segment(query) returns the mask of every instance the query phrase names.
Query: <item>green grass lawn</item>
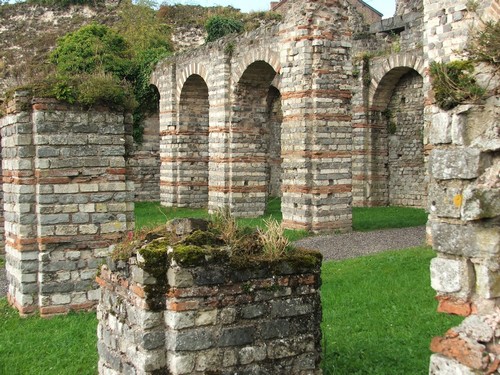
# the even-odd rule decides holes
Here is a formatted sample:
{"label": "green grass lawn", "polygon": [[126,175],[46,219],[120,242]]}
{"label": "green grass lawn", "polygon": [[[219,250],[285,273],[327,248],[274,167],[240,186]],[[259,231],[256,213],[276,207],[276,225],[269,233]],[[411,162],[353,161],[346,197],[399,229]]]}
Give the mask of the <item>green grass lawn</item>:
{"label": "green grass lawn", "polygon": [[[431,338],[458,324],[461,319],[436,313],[435,292],[430,288],[429,263],[435,252],[426,248],[415,248],[394,252],[387,252],[349,260],[324,262],[322,272],[323,330],[324,370],[325,375],[378,374],[428,374],[429,346]],[[96,319],[94,313],[71,314],[67,316],[44,319],[37,317],[19,318],[17,313],[9,308],[4,297],[0,302],[0,374],[19,375],[41,375],[45,374],[72,375],[96,374],[97,361],[96,342]],[[410,214],[413,210],[389,207],[380,209],[354,209],[354,223],[356,230],[379,229],[396,226],[406,221],[407,226],[424,224],[421,213]],[[207,217],[206,210],[177,210],[161,209],[156,203],[141,203],[136,206],[136,218],[138,227],[163,223],[171,216]],[[265,214],[279,219],[279,204],[274,202]],[[241,221],[241,225],[261,225],[261,218],[256,221],[245,219]],[[407,221],[402,216],[406,215],[414,217]]]}
{"label": "green grass lawn", "polygon": [[21,318],[16,311],[9,307],[4,297],[0,301],[0,374],[11,375],[93,375],[97,373],[97,364],[98,358],[96,344],[96,333],[97,321],[95,313],[81,313],[44,319],[37,317]]}
{"label": "green grass lawn", "polygon": [[435,293],[430,286],[429,263],[435,252],[427,248],[420,247],[401,251],[392,251],[364,257],[340,261],[325,262],[322,269],[322,289],[324,356],[323,370],[325,375],[362,374],[378,375],[401,374],[428,374],[428,363],[430,355],[429,345],[432,337],[440,335],[460,322],[462,318],[436,313]]}

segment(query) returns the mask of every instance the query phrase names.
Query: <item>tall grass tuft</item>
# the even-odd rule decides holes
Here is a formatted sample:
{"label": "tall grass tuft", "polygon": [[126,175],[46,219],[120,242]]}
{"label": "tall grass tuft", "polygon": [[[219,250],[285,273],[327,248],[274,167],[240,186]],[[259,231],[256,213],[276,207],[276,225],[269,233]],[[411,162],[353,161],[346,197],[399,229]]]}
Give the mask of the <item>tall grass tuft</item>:
{"label": "tall grass tuft", "polygon": [[258,228],[259,238],[263,246],[264,254],[268,257],[272,259],[276,259],[281,257],[285,255],[290,245],[289,239],[285,236],[284,230],[281,224],[275,219],[270,218],[268,219],[264,219],[264,224],[267,229]]}

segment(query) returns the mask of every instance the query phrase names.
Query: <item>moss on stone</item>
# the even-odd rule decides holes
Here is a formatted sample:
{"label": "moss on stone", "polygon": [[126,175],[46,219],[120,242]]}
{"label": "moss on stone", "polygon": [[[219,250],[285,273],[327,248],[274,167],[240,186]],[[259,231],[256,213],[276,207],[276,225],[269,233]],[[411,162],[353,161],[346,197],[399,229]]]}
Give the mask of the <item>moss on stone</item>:
{"label": "moss on stone", "polygon": [[192,267],[201,265],[205,264],[206,260],[207,250],[199,246],[193,245],[180,245],[175,245],[172,255],[173,260],[178,264],[185,267]]}
{"label": "moss on stone", "polygon": [[181,242],[186,245],[205,246],[210,246],[223,245],[221,240],[216,234],[212,233],[214,232],[197,230],[190,234]]}
{"label": "moss on stone", "polygon": [[169,265],[169,249],[170,243],[168,239],[158,239],[139,250],[139,254],[144,260],[143,268],[145,272],[154,277],[157,283],[143,286],[146,295],[146,299],[151,310],[155,311],[159,311],[165,308],[165,295],[168,290],[168,283],[167,272]]}

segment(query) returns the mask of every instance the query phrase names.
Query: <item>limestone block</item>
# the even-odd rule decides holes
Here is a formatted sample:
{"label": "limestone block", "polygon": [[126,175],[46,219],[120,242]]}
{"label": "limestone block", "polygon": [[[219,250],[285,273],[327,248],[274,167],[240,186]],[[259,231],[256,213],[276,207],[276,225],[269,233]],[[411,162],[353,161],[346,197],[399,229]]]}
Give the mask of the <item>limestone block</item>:
{"label": "limestone block", "polygon": [[168,358],[169,368],[172,374],[176,375],[189,374],[193,372],[196,362],[196,358],[195,354],[178,354],[168,353]]}
{"label": "limestone block", "polygon": [[170,286],[175,287],[191,287],[193,284],[193,277],[191,273],[185,269],[175,268],[170,267],[167,272],[168,282]]}
{"label": "limestone block", "polygon": [[466,134],[465,134],[467,122],[467,117],[463,114],[454,114],[452,118],[451,125],[451,136],[453,144],[461,146],[465,145],[465,140]]}
{"label": "limestone block", "polygon": [[440,112],[433,115],[430,130],[429,136],[429,140],[431,144],[447,144],[451,143],[452,139],[452,125],[452,119],[450,115],[446,112]]}
{"label": "limestone block", "polygon": [[464,183],[465,182],[452,180],[447,180],[443,181],[432,181],[429,185],[429,211],[439,217],[460,218],[463,197],[462,199],[462,195]]}
{"label": "limestone block", "polygon": [[431,174],[434,178],[439,180],[456,179],[472,179],[476,178],[480,175],[482,166],[481,159],[481,153],[478,149],[470,148],[462,148],[460,149],[453,149],[447,150],[439,149],[435,149],[431,152],[430,165]]}
{"label": "limestone block", "polygon": [[431,287],[439,293],[456,293],[457,296],[465,299],[469,296],[474,279],[473,268],[469,261],[463,260],[449,259],[437,257],[431,260],[430,270],[431,274]]}
{"label": "limestone block", "polygon": [[165,322],[166,326],[172,329],[182,329],[192,327],[195,325],[196,313],[195,311],[180,312],[166,311],[165,314]]}
{"label": "limestone block", "polygon": [[446,223],[438,221],[431,221],[430,226],[434,249],[439,252],[468,257],[468,258],[497,256],[500,252],[500,233],[498,230],[498,226],[493,223],[489,225],[468,224],[464,225]]}
{"label": "limestone block", "polygon": [[497,162],[496,164],[486,170],[486,172],[478,179],[476,184],[470,186],[465,190],[463,195],[462,216],[465,220],[475,220],[496,217],[500,215],[500,162]]}
{"label": "limestone block", "polygon": [[474,375],[475,373],[467,367],[452,359],[438,354],[433,354],[431,357],[429,375]]}
{"label": "limestone block", "polygon": [[500,297],[500,269],[492,269],[486,265],[482,264],[475,264],[476,278],[476,290],[479,295],[483,297],[488,299]]}
{"label": "limestone block", "polygon": [[458,327],[453,328],[453,332],[464,335],[473,339],[479,342],[485,343],[489,342],[495,338],[496,320],[498,319],[498,315],[494,316],[488,315],[481,316],[475,315],[471,315],[464,320]]}

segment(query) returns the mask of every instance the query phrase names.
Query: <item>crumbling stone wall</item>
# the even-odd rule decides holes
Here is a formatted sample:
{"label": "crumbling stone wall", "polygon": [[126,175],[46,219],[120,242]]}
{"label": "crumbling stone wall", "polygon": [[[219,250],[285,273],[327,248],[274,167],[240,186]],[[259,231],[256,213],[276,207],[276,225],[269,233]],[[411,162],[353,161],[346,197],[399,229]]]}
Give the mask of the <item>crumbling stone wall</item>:
{"label": "crumbling stone wall", "polygon": [[[250,262],[237,266],[227,260],[217,260],[223,253],[218,252],[202,264],[184,265],[172,260],[150,260],[140,254],[125,261],[111,261],[103,267],[98,279],[102,291],[98,311],[99,374],[122,374],[126,373],[149,374],[161,373],[178,374],[232,374],[236,373],[295,374],[320,374],[321,342],[320,262],[315,266],[301,266],[287,260]],[[150,267],[159,269],[153,278]],[[161,262],[155,265],[150,262]]]}
{"label": "crumbling stone wall", "polygon": [[[430,374],[462,373],[467,374],[489,374],[498,372],[500,357],[498,349],[498,316],[500,273],[498,258],[500,251],[500,172],[500,137],[498,120],[500,113],[500,97],[491,91],[489,97],[481,103],[460,105],[450,111],[445,111],[432,104],[432,94],[426,97],[425,120],[428,126],[424,139],[430,149],[429,170],[430,175],[428,232],[434,248],[439,255],[431,262],[431,286],[436,290],[439,303],[438,311],[469,316],[461,325],[448,331],[445,336],[434,339],[430,348],[436,353],[431,357]],[[428,61],[448,61],[462,58],[457,52],[465,46],[479,19],[498,19],[498,3],[494,1],[481,1],[475,13],[468,9],[465,1],[441,1],[425,0],[425,53]],[[425,77],[426,92],[431,93],[430,81]]]}
{"label": "crumbling stone wall", "polygon": [[125,156],[126,128],[131,126],[131,118],[120,113],[105,111],[89,111],[71,107],[51,100],[32,100],[24,93],[17,93],[14,101],[10,104],[7,115],[0,119],[2,143],[5,232],[6,264],[9,302],[23,314],[34,313],[37,309],[43,315],[65,313],[71,310],[90,309],[97,303],[99,294],[94,279],[99,265],[108,254],[109,245],[121,239],[133,226],[133,184],[126,179]]}

